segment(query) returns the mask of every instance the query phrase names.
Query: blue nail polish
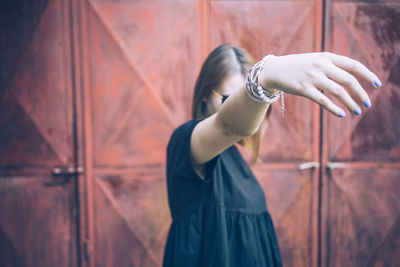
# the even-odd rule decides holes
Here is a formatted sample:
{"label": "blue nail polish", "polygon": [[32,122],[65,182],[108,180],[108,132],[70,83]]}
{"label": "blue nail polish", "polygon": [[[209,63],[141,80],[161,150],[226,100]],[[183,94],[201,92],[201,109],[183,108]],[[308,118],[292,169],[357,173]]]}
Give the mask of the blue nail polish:
{"label": "blue nail polish", "polygon": [[356,115],[360,115],[362,113],[360,108],[358,107],[354,110],[354,114]]}
{"label": "blue nail polish", "polygon": [[375,80],[374,82],[374,86],[377,87],[377,88],[382,86],[382,84],[379,80]]}
{"label": "blue nail polish", "polygon": [[346,114],[342,111],[338,114],[339,117],[344,118]]}
{"label": "blue nail polish", "polygon": [[371,103],[370,100],[366,100],[364,101],[364,105],[366,108],[370,108],[371,107]]}

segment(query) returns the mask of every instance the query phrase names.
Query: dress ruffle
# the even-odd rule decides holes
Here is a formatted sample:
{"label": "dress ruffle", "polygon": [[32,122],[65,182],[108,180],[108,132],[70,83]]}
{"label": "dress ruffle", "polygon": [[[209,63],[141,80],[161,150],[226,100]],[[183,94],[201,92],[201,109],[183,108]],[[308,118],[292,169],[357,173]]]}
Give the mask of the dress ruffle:
{"label": "dress ruffle", "polygon": [[[212,206],[204,204],[201,207],[190,214],[172,223],[165,251],[164,267],[175,266],[173,267],[193,266],[193,261],[199,264],[194,266],[235,267],[252,266],[282,266],[278,244],[276,237],[272,220],[268,211],[257,213],[249,213],[245,212],[228,210],[222,206]],[[224,225],[227,227],[220,227],[216,230],[214,225]]]}

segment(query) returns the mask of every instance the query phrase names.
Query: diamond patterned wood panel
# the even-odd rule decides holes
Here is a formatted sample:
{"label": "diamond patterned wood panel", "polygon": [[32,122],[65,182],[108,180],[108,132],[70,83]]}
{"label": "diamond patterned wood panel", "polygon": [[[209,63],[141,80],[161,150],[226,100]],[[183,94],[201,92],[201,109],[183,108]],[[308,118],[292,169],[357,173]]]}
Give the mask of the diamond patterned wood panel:
{"label": "diamond patterned wood panel", "polygon": [[166,146],[173,129],[190,118],[190,110],[193,87],[199,67],[198,12],[198,1],[141,1],[129,2],[87,1],[88,43],[87,55],[90,72],[89,79],[92,110],[93,139],[94,177],[94,205],[95,261],[97,266],[161,266],[166,237],[171,223],[166,192],[165,175]]}
{"label": "diamond patterned wood panel", "polygon": [[[99,1],[91,1],[89,5],[90,62],[92,71],[91,81],[94,109],[95,159],[97,166],[119,166],[152,164],[162,166],[165,162],[165,153],[159,153],[164,150],[171,131],[180,123],[189,118],[192,90],[196,73],[197,60],[195,56],[197,52],[196,23],[187,23],[196,19],[196,1],[159,3],[136,2],[132,3],[111,3]],[[180,16],[175,16],[177,9],[181,11]]]}
{"label": "diamond patterned wood panel", "polygon": [[0,177],[0,260],[1,266],[76,266],[77,262],[76,249],[76,228],[75,217],[72,213],[74,206],[74,193],[73,182],[63,187],[45,187],[44,184],[53,178],[49,176],[26,177],[20,176],[13,177]]}
{"label": "diamond patterned wood panel", "polygon": [[313,176],[315,170],[309,170],[299,171],[295,169],[269,169],[258,165],[255,169],[255,173],[258,178],[260,184],[264,189],[269,210],[273,216],[273,220],[277,233],[281,250],[282,257],[286,266],[312,266],[312,246],[313,236],[312,221],[316,219],[316,215],[313,210],[314,193]]}
{"label": "diamond patterned wood panel", "polygon": [[398,193],[400,186],[400,169],[353,169],[348,170],[338,169],[328,172],[324,189],[323,208],[323,249],[323,266],[398,266],[399,260],[399,231],[400,197]]}
{"label": "diamond patterned wood panel", "polygon": [[[120,176],[118,175],[97,177],[96,196],[96,227],[97,231],[99,260],[98,266],[110,266],[114,265],[127,266],[160,266],[166,238],[169,230],[170,218],[165,191],[165,175],[163,170],[152,173],[134,172]],[[104,242],[104,240],[110,240],[110,242]]]}
{"label": "diamond patterned wood panel", "polygon": [[326,116],[329,129],[326,133],[330,161],[365,160],[400,160],[400,118],[394,114],[400,114],[400,81],[396,78],[399,71],[400,61],[399,55],[400,33],[398,26],[400,22],[400,3],[388,4],[335,3],[332,7],[331,22],[331,34],[329,40],[329,50],[341,54],[350,56],[361,61],[378,74],[384,86],[378,90],[363,82],[364,87],[371,96],[372,108],[365,110],[361,116],[348,116],[343,120],[336,120],[330,116]]}
{"label": "diamond patterned wood panel", "polygon": [[[24,3],[17,4],[13,7],[16,14],[12,17],[13,13],[4,14],[4,18],[10,18],[5,25],[13,29],[2,35],[2,43],[4,54],[17,50],[18,54],[7,62],[3,62],[8,71],[3,71],[1,97],[0,126],[2,130],[0,136],[1,147],[0,166],[5,167],[28,166],[53,166],[57,164],[63,165],[72,162],[72,123],[70,81],[66,43],[65,24],[65,16],[61,1],[52,1],[48,4],[42,1],[33,6],[31,11],[23,11]],[[8,41],[13,44],[18,43],[18,48],[9,47]],[[24,13],[37,12],[36,15],[28,15]],[[25,15],[26,20],[19,19]]]}

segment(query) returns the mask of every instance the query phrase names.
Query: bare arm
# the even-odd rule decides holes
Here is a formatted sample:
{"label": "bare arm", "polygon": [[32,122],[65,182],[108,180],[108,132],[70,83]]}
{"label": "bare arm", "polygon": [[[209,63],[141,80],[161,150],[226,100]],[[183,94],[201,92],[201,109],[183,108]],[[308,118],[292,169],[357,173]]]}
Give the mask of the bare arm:
{"label": "bare arm", "polygon": [[[337,116],[343,117],[345,113],[341,108],[333,103],[327,95],[322,94],[321,90],[334,97],[348,108],[353,114],[357,115],[362,112],[357,102],[369,107],[370,103],[369,97],[358,81],[356,77],[361,78],[378,87],[380,83],[376,75],[359,62],[350,58],[329,53],[310,53],[277,57],[268,61],[260,75],[262,85],[266,88],[276,88],[290,94],[306,97],[315,102]],[[199,166],[207,162],[226,149],[246,136],[252,135],[258,128],[268,108],[267,104],[254,101],[246,93],[245,84],[240,84],[238,89],[222,106],[218,112],[199,123],[192,132],[191,145],[192,157],[194,164]]]}

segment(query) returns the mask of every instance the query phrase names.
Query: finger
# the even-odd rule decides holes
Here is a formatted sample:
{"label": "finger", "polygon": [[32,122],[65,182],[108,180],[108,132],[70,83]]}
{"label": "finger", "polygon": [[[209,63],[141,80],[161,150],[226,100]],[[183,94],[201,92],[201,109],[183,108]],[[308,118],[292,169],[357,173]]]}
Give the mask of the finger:
{"label": "finger", "polygon": [[319,89],[320,89],[328,93],[333,96],[345,105],[350,111],[356,115],[357,115],[361,114],[361,110],[359,106],[342,86],[330,79],[326,77],[322,77],[317,80],[314,85]]}
{"label": "finger", "polygon": [[358,61],[345,56],[343,56],[331,53],[328,53],[328,57],[331,59],[332,63],[341,68],[364,79],[375,87],[380,87],[382,84],[378,77],[364,65]]}
{"label": "finger", "polygon": [[325,74],[334,81],[338,83],[348,89],[356,98],[356,99],[359,103],[363,103],[365,107],[370,107],[371,103],[368,95],[364,89],[362,87],[359,82],[353,75],[346,71],[332,64],[333,65],[326,68],[325,69]]}
{"label": "finger", "polygon": [[333,114],[337,116],[342,118],[345,117],[345,113],[341,108],[336,105],[326,96],[316,88],[314,86],[310,85],[305,87],[307,88],[306,89],[304,93],[304,96],[315,102],[323,107]]}

